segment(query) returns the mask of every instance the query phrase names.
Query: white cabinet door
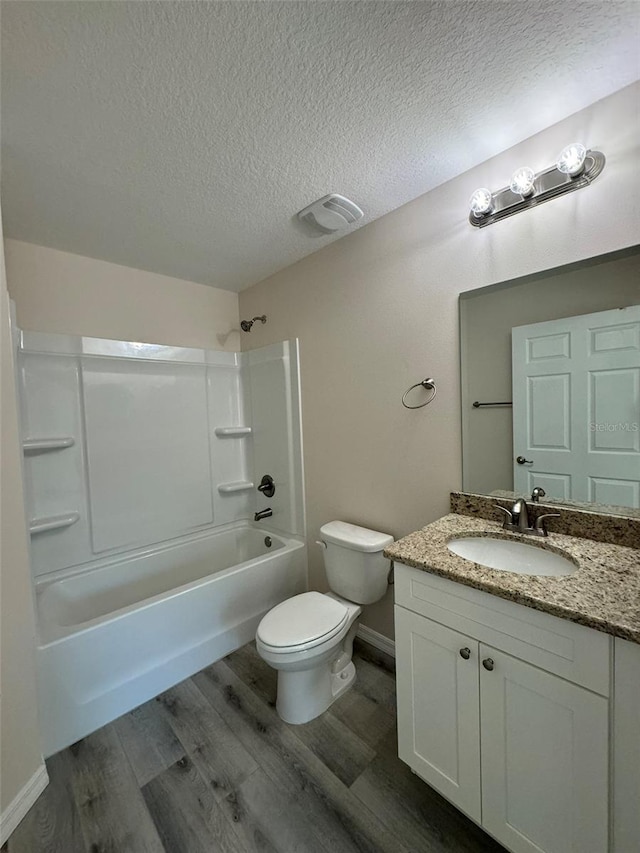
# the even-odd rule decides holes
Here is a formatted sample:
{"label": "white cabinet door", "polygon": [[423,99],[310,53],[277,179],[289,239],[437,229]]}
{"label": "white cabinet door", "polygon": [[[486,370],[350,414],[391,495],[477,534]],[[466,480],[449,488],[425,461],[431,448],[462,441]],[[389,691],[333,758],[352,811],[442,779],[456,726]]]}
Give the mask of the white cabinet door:
{"label": "white cabinet door", "polygon": [[514,489],[521,494],[530,494],[534,486],[542,486],[550,497],[640,508],[640,305],[512,328],[513,411],[514,457],[529,460],[523,464],[514,463]]}
{"label": "white cabinet door", "polygon": [[514,853],[606,853],[608,846],[608,705],[607,699],[481,644],[480,692],[482,727],[482,822],[485,829]]}
{"label": "white cabinet door", "polygon": [[480,793],[480,763],[478,642],[396,605],[395,610],[396,638],[399,756],[427,782],[478,823],[481,818]]}

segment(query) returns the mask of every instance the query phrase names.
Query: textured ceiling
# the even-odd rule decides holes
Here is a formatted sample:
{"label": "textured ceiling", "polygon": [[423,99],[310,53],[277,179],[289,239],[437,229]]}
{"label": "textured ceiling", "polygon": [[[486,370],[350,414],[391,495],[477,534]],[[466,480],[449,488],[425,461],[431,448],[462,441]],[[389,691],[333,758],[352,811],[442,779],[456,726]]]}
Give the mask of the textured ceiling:
{"label": "textured ceiling", "polygon": [[638,78],[639,12],[638,2],[573,2],[569,0],[442,2],[267,2],[2,2],[2,89],[3,211],[7,236],[238,291],[341,236],[308,237],[292,218],[296,211],[331,190],[349,196],[366,211],[363,225]]}

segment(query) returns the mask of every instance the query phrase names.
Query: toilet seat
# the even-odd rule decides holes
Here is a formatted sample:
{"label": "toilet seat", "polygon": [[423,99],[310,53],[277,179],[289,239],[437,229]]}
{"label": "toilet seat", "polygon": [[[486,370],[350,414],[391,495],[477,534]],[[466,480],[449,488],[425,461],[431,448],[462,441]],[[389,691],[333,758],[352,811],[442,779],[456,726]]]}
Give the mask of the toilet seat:
{"label": "toilet seat", "polygon": [[273,653],[287,654],[312,648],[329,640],[340,632],[348,622],[349,612],[345,606],[334,598],[315,592],[309,592],[292,597],[273,608],[261,621],[256,636],[258,641]]}

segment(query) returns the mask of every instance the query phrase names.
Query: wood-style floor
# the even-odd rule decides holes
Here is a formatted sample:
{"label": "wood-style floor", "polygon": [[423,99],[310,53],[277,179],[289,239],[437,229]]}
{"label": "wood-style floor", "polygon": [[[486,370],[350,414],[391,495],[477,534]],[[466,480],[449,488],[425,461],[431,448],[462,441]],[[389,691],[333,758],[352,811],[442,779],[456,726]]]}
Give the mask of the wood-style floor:
{"label": "wood-style floor", "polygon": [[484,853],[505,853],[498,845],[409,771],[397,757],[394,677],[366,647],[361,645],[355,659],[358,674],[355,686],[319,718],[303,726],[289,726],[281,721],[275,711],[276,675],[249,645],[46,761],[51,783],[9,840],[8,853],[261,853]]}

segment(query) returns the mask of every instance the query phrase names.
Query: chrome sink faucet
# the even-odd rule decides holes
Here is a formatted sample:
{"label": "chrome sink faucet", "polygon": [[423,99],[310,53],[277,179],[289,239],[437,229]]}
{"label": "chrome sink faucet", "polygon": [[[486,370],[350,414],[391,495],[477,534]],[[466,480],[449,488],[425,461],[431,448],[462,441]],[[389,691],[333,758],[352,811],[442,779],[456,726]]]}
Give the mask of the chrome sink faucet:
{"label": "chrome sink faucet", "polygon": [[514,503],[511,509],[511,520],[512,526],[516,527],[518,531],[522,533],[528,530],[530,527],[527,504],[524,498],[519,498]]}
{"label": "chrome sink faucet", "polygon": [[498,504],[494,506],[506,514],[503,525],[503,529],[509,531],[523,534],[547,537],[548,533],[546,528],[545,521],[549,518],[559,517],[558,513],[549,513],[541,515],[536,519],[533,526],[530,524],[527,504],[524,498],[518,498],[514,503],[510,510]]}

